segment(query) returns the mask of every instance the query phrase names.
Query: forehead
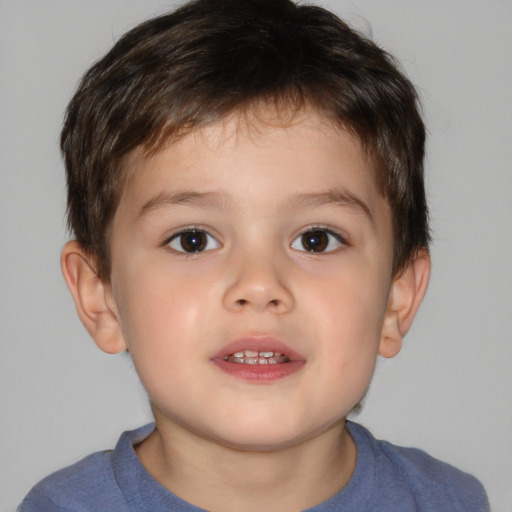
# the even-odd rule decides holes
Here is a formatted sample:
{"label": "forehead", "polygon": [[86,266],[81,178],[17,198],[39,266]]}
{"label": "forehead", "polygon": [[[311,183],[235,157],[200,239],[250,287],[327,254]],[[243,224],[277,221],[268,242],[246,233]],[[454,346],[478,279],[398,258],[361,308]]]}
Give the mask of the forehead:
{"label": "forehead", "polygon": [[[299,112],[260,106],[243,112],[238,112],[219,122],[193,130],[176,141],[168,141],[166,145],[153,154],[147,154],[140,148],[127,155],[123,163],[126,178],[121,203],[138,204],[163,192],[186,191],[208,192],[226,190],[227,194],[240,192],[251,196],[263,193],[280,200],[279,192],[303,194],[307,191],[313,194],[344,188],[348,195],[361,196],[363,202],[371,205],[377,201],[380,195],[375,184],[374,167],[357,138],[344,128],[335,126],[310,109],[305,109]],[[272,190],[263,190],[270,182]]]}
{"label": "forehead", "polygon": [[[320,114],[311,107],[297,107],[283,103],[282,105],[260,101],[251,107],[239,109],[218,121],[190,130],[173,130],[181,134],[149,147],[140,146],[126,155],[120,164],[123,169],[124,183],[128,182],[134,170],[151,166],[162,152],[174,152],[178,157],[181,147],[193,145],[202,146],[213,154],[221,156],[233,151],[241,141],[262,147],[266,146],[279,132],[286,135],[293,145],[292,139],[305,134],[307,138],[313,132],[330,143],[331,148],[337,145],[342,149],[351,146],[358,151],[359,155],[365,162],[369,171],[374,172],[374,166],[371,158],[363,149],[359,140],[350,128],[341,123],[335,123]],[[327,145],[321,144],[318,150],[325,151]]]}

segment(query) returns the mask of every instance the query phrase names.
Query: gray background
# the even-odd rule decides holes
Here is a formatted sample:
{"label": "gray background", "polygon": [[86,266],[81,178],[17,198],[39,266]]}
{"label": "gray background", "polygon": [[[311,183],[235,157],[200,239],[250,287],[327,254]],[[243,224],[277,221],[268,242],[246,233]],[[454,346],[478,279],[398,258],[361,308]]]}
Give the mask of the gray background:
{"label": "gray background", "polygon": [[[512,511],[512,270],[512,169],[512,2],[508,0],[430,0],[363,0],[359,3],[340,0],[322,2],[365,32],[371,27],[375,40],[400,58],[407,72],[420,89],[429,129],[428,182],[434,235],[432,280],[426,300],[400,355],[392,361],[380,361],[360,422],[370,427],[375,435],[403,445],[415,445],[478,476],[486,486],[495,512]],[[64,215],[64,178],[57,143],[63,111],[80,76],[124,31],[140,21],[175,5],[162,0],[0,0],[0,347],[0,511],[10,511],[35,482],[48,473],[95,450],[112,447],[121,431],[147,422],[149,415],[144,395],[126,356],[108,356],[98,351],[79,322],[59,270],[59,251],[66,238]]]}

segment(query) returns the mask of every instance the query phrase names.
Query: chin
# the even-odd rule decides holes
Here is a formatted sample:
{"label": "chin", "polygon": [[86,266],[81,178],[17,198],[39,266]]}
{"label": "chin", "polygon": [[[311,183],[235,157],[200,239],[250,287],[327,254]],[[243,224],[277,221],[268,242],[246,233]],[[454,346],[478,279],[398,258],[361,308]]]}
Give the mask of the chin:
{"label": "chin", "polygon": [[291,438],[284,436],[269,436],[271,435],[261,436],[261,435],[252,437],[248,435],[244,435],[234,439],[218,439],[224,446],[235,450],[251,452],[273,452],[287,449],[299,444],[302,440],[300,438]]}
{"label": "chin", "polygon": [[310,426],[306,429],[303,421],[300,425],[291,425],[279,420],[275,420],[270,424],[262,422],[254,422],[249,425],[247,421],[242,424],[231,423],[227,429],[220,429],[211,437],[216,442],[230,448],[243,451],[250,451],[267,452],[283,450],[296,446],[308,440],[329,429],[331,425],[320,425]]}

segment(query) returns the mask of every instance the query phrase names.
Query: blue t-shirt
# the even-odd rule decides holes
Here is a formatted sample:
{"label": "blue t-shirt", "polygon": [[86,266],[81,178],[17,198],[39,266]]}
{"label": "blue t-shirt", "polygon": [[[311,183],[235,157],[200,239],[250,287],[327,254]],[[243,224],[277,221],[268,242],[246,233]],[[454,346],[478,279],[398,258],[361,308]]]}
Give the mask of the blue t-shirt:
{"label": "blue t-shirt", "polygon": [[[307,510],[307,512],[362,512],[367,511],[390,512],[479,512],[490,511],[484,488],[474,477],[431,457],[421,450],[398,447],[386,442],[376,440],[363,426],[347,421],[347,427],[357,446],[357,461],[355,470],[348,484],[328,500]],[[155,425],[151,424],[123,434],[114,450],[95,453],[75,464],[46,477],[32,489],[18,509],[21,512],[98,512],[121,512],[136,511],[159,512],[204,512],[204,510],[189,503],[176,496],[153,479],[141,464],[133,448],[153,431]]]}

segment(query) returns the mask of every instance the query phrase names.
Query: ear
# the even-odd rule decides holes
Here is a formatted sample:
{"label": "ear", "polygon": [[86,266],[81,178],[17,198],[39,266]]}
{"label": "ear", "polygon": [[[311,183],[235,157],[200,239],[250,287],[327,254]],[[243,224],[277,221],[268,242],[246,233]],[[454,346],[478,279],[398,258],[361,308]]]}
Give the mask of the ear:
{"label": "ear", "polygon": [[76,241],[69,241],[64,247],[61,254],[61,267],[65,280],[74,300],[77,312],[83,324],[100,349],[111,354],[118,353],[126,349],[126,344],[123,337],[117,309],[112,293],[110,285],[102,281],[97,274],[94,263],[89,255],[84,252]]}
{"label": "ear", "polygon": [[388,358],[393,357],[400,351],[403,338],[409,329],[428,287],[431,265],[430,256],[428,250],[422,250],[417,252],[413,259],[406,268],[392,283],[389,295],[387,309],[384,321],[378,353],[382,356]]}

